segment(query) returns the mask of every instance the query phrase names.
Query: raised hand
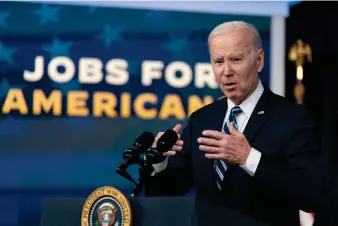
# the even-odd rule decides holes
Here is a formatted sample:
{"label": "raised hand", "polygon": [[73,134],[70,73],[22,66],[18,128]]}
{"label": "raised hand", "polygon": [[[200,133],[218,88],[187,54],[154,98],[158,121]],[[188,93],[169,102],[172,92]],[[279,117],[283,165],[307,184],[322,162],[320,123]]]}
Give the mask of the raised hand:
{"label": "raised hand", "polygon": [[241,133],[235,129],[232,122],[229,127],[230,134],[225,134],[219,131],[207,130],[203,131],[204,137],[198,138],[198,143],[200,144],[199,148],[206,153],[205,156],[209,159],[215,159],[224,160],[234,164],[243,165],[245,164],[250,153],[251,147],[243,133]]}
{"label": "raised hand", "polygon": [[[180,131],[182,126],[181,124],[177,124],[173,129],[178,135],[178,139],[177,141],[171,150],[163,153],[164,156],[170,156],[175,155],[177,151],[181,151],[183,146],[183,140],[180,140]],[[156,146],[156,144],[159,138],[162,136],[164,132],[159,132],[156,137],[154,142],[152,146],[154,149]]]}

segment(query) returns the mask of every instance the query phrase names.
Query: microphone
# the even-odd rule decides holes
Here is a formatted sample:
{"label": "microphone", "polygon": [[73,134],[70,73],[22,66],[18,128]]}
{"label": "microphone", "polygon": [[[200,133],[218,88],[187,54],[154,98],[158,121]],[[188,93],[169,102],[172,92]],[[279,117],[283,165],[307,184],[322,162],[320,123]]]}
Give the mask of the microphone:
{"label": "microphone", "polygon": [[173,130],[169,129],[159,138],[156,144],[156,148],[150,148],[146,153],[146,165],[150,165],[162,162],[165,158],[165,156],[163,156],[163,153],[168,151],[172,149],[178,139],[178,134]]}
{"label": "microphone", "polygon": [[132,148],[130,148],[124,151],[123,156],[123,163],[118,166],[117,171],[124,171],[130,165],[138,163],[140,160],[140,154],[143,154],[149,148],[150,148],[153,143],[155,139],[154,135],[148,131],[144,131],[134,142]]}

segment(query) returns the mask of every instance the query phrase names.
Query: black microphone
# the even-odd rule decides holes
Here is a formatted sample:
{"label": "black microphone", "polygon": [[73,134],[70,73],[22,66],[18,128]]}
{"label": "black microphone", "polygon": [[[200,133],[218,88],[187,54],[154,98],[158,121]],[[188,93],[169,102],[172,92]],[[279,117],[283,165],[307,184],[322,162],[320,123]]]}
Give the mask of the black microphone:
{"label": "black microphone", "polygon": [[146,150],[150,148],[153,143],[155,139],[154,135],[151,133],[146,131],[141,134],[134,142],[132,148],[125,150],[123,154],[123,160],[122,164],[118,166],[117,171],[123,171],[130,165],[138,163],[139,160],[140,162],[140,154],[144,154]]}
{"label": "black microphone", "polygon": [[165,132],[158,140],[155,148],[151,148],[145,153],[146,161],[146,165],[149,165],[158,163],[163,162],[166,157],[162,154],[172,149],[178,139],[178,135],[175,131],[170,129]]}

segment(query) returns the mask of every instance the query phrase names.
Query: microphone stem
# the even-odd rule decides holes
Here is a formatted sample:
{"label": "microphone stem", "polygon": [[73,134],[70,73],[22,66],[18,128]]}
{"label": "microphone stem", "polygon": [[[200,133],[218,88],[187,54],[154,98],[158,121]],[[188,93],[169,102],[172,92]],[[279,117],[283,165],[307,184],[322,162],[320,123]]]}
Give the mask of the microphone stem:
{"label": "microphone stem", "polygon": [[144,168],[141,166],[139,169],[139,182],[137,183],[135,188],[132,194],[133,197],[139,197],[142,191],[143,184],[144,180]]}
{"label": "microphone stem", "polygon": [[132,194],[133,197],[139,197],[143,189],[143,185],[146,184],[147,178],[151,176],[151,174],[153,171],[154,170],[152,166],[149,167],[149,166],[145,164],[145,160],[143,164],[144,165],[140,165],[139,170],[139,181],[136,186]]}

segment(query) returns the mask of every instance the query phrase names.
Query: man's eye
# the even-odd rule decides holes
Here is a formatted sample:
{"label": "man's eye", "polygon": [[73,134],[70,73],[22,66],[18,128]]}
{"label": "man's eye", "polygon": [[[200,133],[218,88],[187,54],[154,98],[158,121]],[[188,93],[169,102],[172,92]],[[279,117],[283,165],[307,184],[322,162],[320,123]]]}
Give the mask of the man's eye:
{"label": "man's eye", "polygon": [[233,58],[232,60],[233,62],[237,62],[241,61],[241,58]]}

